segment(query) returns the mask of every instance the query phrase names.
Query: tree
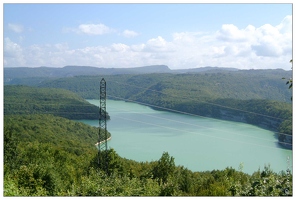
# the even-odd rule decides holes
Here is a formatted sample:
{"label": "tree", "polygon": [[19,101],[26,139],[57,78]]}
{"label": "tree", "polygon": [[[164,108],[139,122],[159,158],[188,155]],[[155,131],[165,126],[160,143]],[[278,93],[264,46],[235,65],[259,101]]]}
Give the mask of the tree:
{"label": "tree", "polygon": [[[292,85],[293,81],[291,77],[286,83],[288,86],[289,84],[289,89],[293,88],[292,87]],[[290,63],[293,63],[293,61],[291,58]],[[283,77],[282,79],[287,79]]]}
{"label": "tree", "polygon": [[[289,85],[289,89],[291,89],[293,84],[293,80],[294,79],[290,78],[289,79],[286,83],[286,85]],[[293,63],[293,61],[291,58],[290,63]],[[282,79],[286,79],[284,76]],[[292,98],[291,96],[291,100],[292,102]]]}
{"label": "tree", "polygon": [[[16,157],[17,155],[16,150],[18,143],[18,138],[16,137],[12,126],[4,126],[4,165],[7,167],[4,169],[13,168],[14,168]],[[12,120],[9,122],[12,123]]]}
{"label": "tree", "polygon": [[[289,83],[289,89],[293,88],[292,87],[292,85],[293,81],[291,77],[286,83],[288,85]],[[294,61],[291,59],[290,62],[291,63]]]}
{"label": "tree", "polygon": [[175,167],[175,165],[174,158],[169,156],[168,152],[164,152],[162,155],[162,157],[158,160],[156,165],[153,169],[153,177],[154,179],[158,179],[159,183],[165,183],[168,181],[168,177],[173,174]]}

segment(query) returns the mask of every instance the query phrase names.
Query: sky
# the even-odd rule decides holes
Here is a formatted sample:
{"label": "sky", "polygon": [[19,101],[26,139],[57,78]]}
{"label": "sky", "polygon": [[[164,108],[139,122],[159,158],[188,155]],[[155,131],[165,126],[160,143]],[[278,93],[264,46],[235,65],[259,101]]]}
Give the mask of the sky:
{"label": "sky", "polygon": [[248,4],[216,3],[207,4],[203,3],[175,3],[160,4],[148,3],[144,4],[134,3],[117,3],[113,4],[103,3],[61,3],[42,4],[34,3],[26,4],[12,3],[3,3],[3,67],[63,67],[68,65],[89,66],[108,68],[119,68],[138,67],[152,65],[166,65],[171,69],[184,69],[211,66],[236,68],[241,69],[275,69],[280,68],[291,71],[292,47],[292,3],[286,3],[252,3]]}

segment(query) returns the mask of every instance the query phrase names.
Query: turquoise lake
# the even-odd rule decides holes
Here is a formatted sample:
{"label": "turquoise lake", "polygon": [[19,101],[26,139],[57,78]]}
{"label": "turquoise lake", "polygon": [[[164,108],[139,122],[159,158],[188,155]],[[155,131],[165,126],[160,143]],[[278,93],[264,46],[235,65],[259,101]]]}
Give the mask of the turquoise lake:
{"label": "turquoise lake", "polygon": [[[288,168],[292,170],[292,150],[283,149],[279,146],[274,132],[251,125],[243,123],[227,121],[162,111],[158,111],[143,105],[123,101],[107,100],[107,111],[112,119],[107,122],[107,130],[111,133],[112,138],[108,143],[108,147],[114,149],[120,156],[137,161],[154,161],[160,159],[163,152],[168,152],[170,156],[174,156],[176,165],[181,165],[193,171],[223,170],[227,167],[231,167],[238,170],[241,163],[243,167],[242,171],[246,173],[251,174],[259,169],[263,169],[265,165],[269,165],[274,172],[286,171]],[[98,120],[78,120],[93,126],[98,126]],[[99,105],[99,100],[88,100],[91,104]]]}

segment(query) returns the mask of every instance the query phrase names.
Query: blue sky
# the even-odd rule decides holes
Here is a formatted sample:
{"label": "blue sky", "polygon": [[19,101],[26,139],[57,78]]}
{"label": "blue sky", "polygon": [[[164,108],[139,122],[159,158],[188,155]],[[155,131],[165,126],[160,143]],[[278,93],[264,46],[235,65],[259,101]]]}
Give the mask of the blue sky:
{"label": "blue sky", "polygon": [[247,69],[282,68],[288,70],[292,69],[289,61],[292,57],[292,4],[101,4],[13,4],[5,3],[3,7],[3,35],[4,67],[37,67],[41,66],[56,67],[62,67],[68,65],[82,65],[100,67],[113,67],[117,68],[136,67],[160,64],[166,65],[172,69],[192,68],[209,66],[228,67]]}

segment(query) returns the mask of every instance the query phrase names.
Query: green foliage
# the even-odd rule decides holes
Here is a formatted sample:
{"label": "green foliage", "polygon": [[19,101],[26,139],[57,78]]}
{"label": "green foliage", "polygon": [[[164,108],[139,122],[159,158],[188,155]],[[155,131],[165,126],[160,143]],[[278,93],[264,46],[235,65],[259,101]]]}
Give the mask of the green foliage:
{"label": "green foliage", "polygon": [[[15,151],[15,150],[17,147],[18,139],[16,136],[15,130],[13,130],[13,127],[9,126],[4,126],[4,136],[3,134],[4,140],[4,166],[7,166],[7,169],[12,168],[13,168],[15,164],[13,161],[16,157],[17,155]],[[6,171],[5,169],[4,173]]]}
{"label": "green foliage", "polygon": [[[293,85],[293,79],[291,78],[290,77],[286,83],[286,85],[289,85],[289,89],[291,89]],[[290,63],[293,63],[293,59],[292,60],[291,58]],[[286,79],[284,76],[282,79]],[[291,102],[292,100],[292,95],[291,97]]]}
{"label": "green foliage", "polygon": [[[263,171],[259,170],[250,175],[242,172],[242,164],[237,171],[231,167],[226,169],[200,172],[193,172],[182,166],[175,166],[174,159],[168,152],[164,152],[159,160],[148,162],[138,162],[120,157],[113,148],[104,152],[107,156],[109,167],[107,173],[103,166],[98,164],[104,161],[104,154],[100,159],[95,145],[99,129],[60,117],[55,109],[57,102],[65,106],[65,111],[72,112],[74,108],[71,104],[86,105],[84,100],[67,90],[71,90],[85,98],[98,98],[99,76],[85,76],[51,80],[40,84],[38,86],[64,88],[65,90],[19,86],[4,86],[4,129],[3,133],[4,145],[4,196],[293,196],[291,171],[277,173],[273,172],[270,167],[265,167]],[[291,104],[277,101],[291,95],[282,90],[278,78],[280,71],[250,71],[226,72],[228,73],[176,74],[117,75],[105,77],[107,84],[107,94],[111,96],[130,99],[196,114],[233,120],[232,116],[240,116],[249,123],[258,123],[259,118],[267,127],[277,128],[288,135],[292,132],[292,117]],[[267,115],[283,119],[283,121],[271,120],[265,120],[262,115]],[[29,115],[17,115],[18,111],[30,110]],[[56,115],[43,115],[44,111],[55,111]],[[242,115],[238,109],[250,111]],[[238,110],[227,110],[228,106]],[[253,114],[261,113],[261,118]],[[46,102],[53,105],[45,107]],[[277,100],[271,101],[264,98]],[[288,138],[282,138],[285,142]]]}
{"label": "green foliage", "polygon": [[291,148],[292,146],[292,117],[288,118],[290,119],[285,120],[281,123],[279,127],[279,131],[280,133],[278,137],[279,139],[279,141],[281,141],[285,144],[286,144],[287,147]]}
{"label": "green foliage", "polygon": [[153,170],[153,178],[158,180],[159,183],[167,183],[168,179],[170,174],[172,174],[175,168],[174,158],[169,156],[168,152],[164,152],[161,157],[160,159],[155,166]]}
{"label": "green foliage", "polygon": [[[155,95],[169,94],[166,98],[172,98],[183,101],[187,98],[193,99],[204,100],[220,98],[228,98],[245,100],[252,99],[267,99],[281,101],[290,102],[291,91],[286,90],[282,77],[291,75],[291,71],[275,70],[242,70],[238,71],[230,72],[209,73],[211,72],[192,74],[150,74],[134,75],[130,74],[122,75],[105,75],[104,78],[107,83],[107,94],[117,96],[117,97],[139,99],[140,96],[150,97],[151,93]],[[37,85],[40,87],[46,87],[63,88],[74,92],[87,99],[91,99],[98,98],[99,83],[103,76],[79,76],[77,77],[63,78],[45,81]]]}
{"label": "green foliage", "polygon": [[[15,154],[4,155],[4,196],[253,196],[279,196],[292,195],[292,174],[282,172],[278,174],[273,172],[269,168],[265,168],[261,173],[260,169],[251,176],[242,172],[243,167],[238,171],[231,168],[202,172],[193,172],[181,166],[175,166],[174,158],[165,151],[158,161],[144,162],[138,162],[120,157],[113,148],[106,151],[110,168],[108,173],[98,165],[98,155],[94,143],[97,133],[97,128],[92,127],[65,119],[48,115],[30,115],[28,116],[5,116],[4,125],[5,129],[4,136],[4,149],[10,149],[6,146],[11,144],[12,138],[18,138],[15,142]],[[42,130],[34,129],[33,124],[37,126],[42,124]],[[83,150],[80,153],[74,149]],[[94,134],[87,135],[93,131]],[[56,134],[51,134],[51,130]],[[71,139],[71,143],[66,142]]]}
{"label": "green foliage", "polygon": [[167,66],[163,65],[153,65],[149,66],[130,68],[100,68],[88,66],[66,66],[62,68],[42,67],[32,68],[24,67],[4,68],[4,84],[11,84],[18,85],[22,84],[31,85],[35,85],[39,83],[48,79],[54,79],[64,77],[82,76],[89,75],[87,76],[100,75],[104,75],[127,74],[139,74],[154,73],[158,73],[173,72]]}
{"label": "green foliage", "polygon": [[137,178],[130,178],[126,176],[118,176],[116,173],[111,176],[107,176],[104,172],[96,170],[91,167],[89,176],[83,176],[81,184],[77,188],[71,195],[74,196],[158,196],[160,188],[153,180],[149,179],[143,180],[143,181]]}
{"label": "green foliage", "polygon": [[[110,99],[128,99],[157,106],[155,109],[162,107],[203,116],[229,120],[245,122],[285,134],[292,135],[292,124],[284,121],[291,119],[292,113],[292,107],[290,99],[291,91],[286,89],[283,81],[281,77],[290,75],[292,71],[276,70],[246,70],[217,72],[209,70],[203,73],[181,74],[145,74],[135,75],[131,74],[111,75],[104,76],[107,87],[107,97]],[[37,85],[40,87],[59,88],[66,89],[76,93],[82,97],[88,99],[99,98],[99,92],[101,76],[80,76],[65,78],[55,79],[44,81]],[[292,145],[291,138],[286,138],[283,134],[279,136],[279,141],[283,146],[291,149]],[[68,115],[74,110],[71,106],[71,111]]]}
{"label": "green foliage", "polygon": [[[107,83],[107,97],[110,99],[126,99],[144,103],[151,105],[155,105],[154,109],[162,109],[160,107],[203,116],[248,123],[275,131],[287,131],[292,129],[291,124],[282,122],[292,117],[292,107],[290,99],[291,91],[285,88],[284,82],[280,77],[290,75],[292,71],[276,70],[241,70],[237,71],[227,71],[223,72],[207,71],[203,73],[183,74],[150,74],[134,75],[130,74],[122,75],[104,76]],[[67,89],[72,91],[87,99],[99,98],[99,81],[103,76],[81,76],[79,77],[63,78],[55,80],[51,80],[40,83],[38,87],[54,87]],[[283,146],[291,149],[292,143],[281,136],[279,139],[280,144],[287,144]],[[290,136],[293,133],[289,132]]]}
{"label": "green foliage", "polygon": [[[59,117],[55,117],[51,115],[9,115],[4,117],[4,175],[11,187],[15,185],[19,188],[18,193],[22,196],[42,195],[46,196],[57,195],[58,192],[71,188],[74,183],[78,182],[89,166],[90,159],[96,151],[95,144],[97,140],[98,128],[93,127],[77,122],[72,121]],[[12,192],[8,192],[8,196]]]}
{"label": "green foliage", "polygon": [[[94,127],[89,126],[80,122],[71,121],[64,118],[52,116],[53,115],[9,115],[4,117],[4,138],[8,137],[13,138],[17,138],[17,141],[24,142],[28,142],[37,141],[41,143],[46,143],[56,145],[60,147],[76,154],[80,155],[84,153],[84,148],[95,147],[94,145],[97,140],[99,129]],[[5,141],[5,144],[9,145],[10,143]],[[107,134],[111,137],[110,133]]]}
{"label": "green foliage", "polygon": [[[67,90],[62,89],[44,88],[40,88],[24,86],[15,86],[9,85],[4,87],[4,115],[15,114],[45,114],[45,113],[63,117],[70,119],[99,119],[99,108],[89,103],[85,100],[74,93]],[[108,119],[110,117],[107,115]]]}
{"label": "green foliage", "polygon": [[291,196],[292,194],[292,176],[288,173],[286,174],[282,172],[280,175],[273,172],[270,168],[270,166],[265,166],[263,171],[258,170],[258,171],[253,173],[253,174],[250,178],[249,185],[242,190],[238,191],[237,195],[244,196]]}

